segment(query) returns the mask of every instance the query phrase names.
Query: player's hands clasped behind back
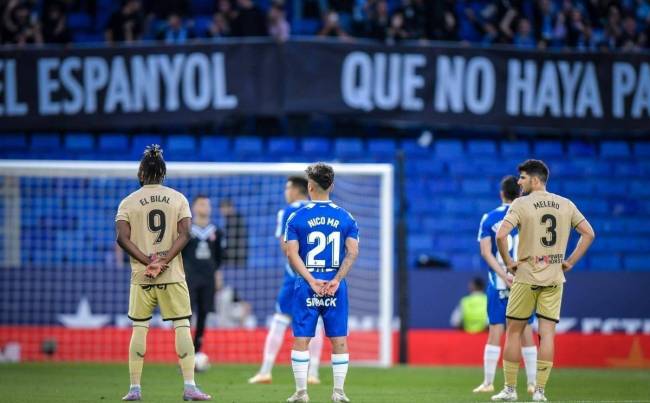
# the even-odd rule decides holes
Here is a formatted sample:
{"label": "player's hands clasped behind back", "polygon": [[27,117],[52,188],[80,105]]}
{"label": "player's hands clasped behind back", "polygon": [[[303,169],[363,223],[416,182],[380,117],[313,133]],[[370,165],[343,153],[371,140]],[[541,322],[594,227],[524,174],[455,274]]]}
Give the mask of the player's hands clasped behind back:
{"label": "player's hands clasped behind back", "polygon": [[310,282],[310,286],[315,293],[320,297],[327,296],[334,296],[340,285],[340,281],[335,278],[329,281],[315,279]]}
{"label": "player's hands clasped behind back", "polygon": [[146,271],[145,276],[151,279],[154,279],[165,271],[169,266],[165,262],[161,261],[161,257],[157,255],[150,256],[151,261],[149,265],[146,267]]}

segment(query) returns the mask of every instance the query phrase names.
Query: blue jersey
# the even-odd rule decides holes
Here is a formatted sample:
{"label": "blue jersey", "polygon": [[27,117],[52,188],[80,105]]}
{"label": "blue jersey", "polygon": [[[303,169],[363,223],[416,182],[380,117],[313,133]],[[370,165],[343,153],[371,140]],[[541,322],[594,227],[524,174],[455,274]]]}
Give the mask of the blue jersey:
{"label": "blue jersey", "polygon": [[[307,200],[300,200],[292,203],[288,205],[283,209],[279,210],[277,216],[277,222],[275,234],[276,238],[284,239],[284,235],[287,221],[290,216],[296,211],[300,209],[310,202]],[[295,278],[295,273],[287,262],[285,265],[285,280],[287,276],[288,277]]]}
{"label": "blue jersey", "polygon": [[344,209],[329,201],[313,201],[292,214],[287,221],[285,232],[285,241],[295,240],[299,242],[299,254],[308,269],[315,278],[329,280],[333,278],[338,270],[345,256],[345,242],[347,238],[359,239],[359,232],[357,224],[353,217]]}
{"label": "blue jersey", "polygon": [[[496,234],[509,208],[509,204],[504,204],[483,215],[480,224],[478,236],[479,243],[483,238],[490,237],[492,249],[491,252],[502,266],[505,267],[502,258],[498,252],[496,240]],[[490,285],[497,290],[504,290],[508,287],[503,280],[489,267],[489,279]],[[516,228],[508,235],[508,245],[510,254],[516,261],[516,252],[518,241],[518,233]]]}

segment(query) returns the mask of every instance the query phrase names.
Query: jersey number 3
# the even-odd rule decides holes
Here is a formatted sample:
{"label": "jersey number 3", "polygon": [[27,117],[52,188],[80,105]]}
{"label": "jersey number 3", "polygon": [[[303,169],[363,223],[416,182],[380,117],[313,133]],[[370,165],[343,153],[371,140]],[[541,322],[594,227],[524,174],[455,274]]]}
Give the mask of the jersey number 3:
{"label": "jersey number 3", "polygon": [[340,232],[331,232],[328,237],[323,233],[319,231],[313,231],[308,234],[307,240],[310,245],[315,244],[315,246],[308,252],[306,266],[309,267],[325,267],[326,263],[325,259],[315,259],[319,254],[324,251],[328,244],[332,244],[332,254],[331,267],[339,267],[340,263]]}
{"label": "jersey number 3", "polygon": [[157,236],[154,242],[154,244],[160,243],[164,237],[166,228],[166,220],[165,215],[163,211],[158,209],[154,209],[149,212],[148,217],[148,227],[151,232],[157,233]]}
{"label": "jersey number 3", "polygon": [[543,246],[547,247],[551,247],[555,245],[557,240],[556,225],[557,225],[556,216],[549,214],[545,214],[541,219],[541,224],[546,227],[546,235],[540,239]]}

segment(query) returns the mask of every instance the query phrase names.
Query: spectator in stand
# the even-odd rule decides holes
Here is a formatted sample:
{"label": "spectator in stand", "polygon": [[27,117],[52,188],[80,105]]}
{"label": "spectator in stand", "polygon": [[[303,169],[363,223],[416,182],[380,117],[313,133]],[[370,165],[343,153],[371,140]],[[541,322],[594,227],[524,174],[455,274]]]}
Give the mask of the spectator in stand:
{"label": "spectator in stand", "polygon": [[289,39],[290,33],[290,26],[286,19],[284,11],[282,4],[275,2],[270,8],[268,16],[269,34],[274,39],[279,42],[283,42]]}
{"label": "spectator in stand", "polygon": [[110,18],[105,33],[105,38],[108,43],[121,42],[132,42],[140,40],[142,36],[143,30],[144,17],[142,13],[140,0],[124,0],[120,8]]}
{"label": "spectator in stand", "polygon": [[551,0],[537,0],[534,9],[534,17],[535,37],[540,48],[545,48],[550,46],[554,46],[554,35],[556,20],[556,13],[554,9],[554,5]]}
{"label": "spectator in stand", "polygon": [[13,0],[9,0],[5,6],[2,17],[2,37],[4,43],[21,45],[30,44],[39,44],[43,43],[41,29],[34,10],[34,5],[26,1]]}
{"label": "spectator in stand", "polygon": [[402,5],[398,13],[402,15],[404,30],[408,33],[408,37],[412,39],[423,39],[426,37],[427,29],[427,23],[426,19],[427,15],[424,3],[424,0],[403,0]]}
{"label": "spectator in stand", "polygon": [[368,37],[381,41],[385,40],[390,23],[390,19],[387,0],[378,0],[368,9],[369,23]]}
{"label": "spectator in stand", "polygon": [[349,39],[349,34],[345,31],[343,29],[339,23],[339,16],[337,12],[333,11],[329,11],[325,16],[323,22],[323,28],[319,31],[318,36],[323,37],[336,37],[340,39]]}
{"label": "spectator in stand", "polygon": [[356,4],[355,0],[327,0],[327,9],[330,11],[335,11],[338,16],[338,23],[342,29],[346,32],[352,32],[353,28],[353,17],[354,9]]}
{"label": "spectator in stand", "polygon": [[429,27],[427,30],[431,39],[444,41],[453,41],[458,40],[458,19],[454,11],[454,0],[439,0],[432,2],[427,2],[428,12]]}
{"label": "spectator in stand", "polygon": [[622,28],[621,15],[620,10],[618,6],[613,4],[608,7],[607,17],[607,21],[605,27],[605,46],[610,49],[616,49],[617,44],[621,42],[621,37],[623,32]]}
{"label": "spectator in stand", "polygon": [[166,43],[172,43],[179,44],[186,43],[191,37],[191,30],[186,25],[180,15],[173,13],[167,18],[167,23],[162,28],[158,35],[158,39],[162,40]]}
{"label": "spectator in stand", "polygon": [[410,36],[404,25],[404,18],[403,14],[399,13],[394,13],[391,18],[391,23],[386,32],[386,44],[393,44],[405,40],[409,40]]}
{"label": "spectator in stand", "polygon": [[617,42],[617,47],[624,51],[635,51],[639,50],[643,39],[641,34],[637,28],[637,23],[635,19],[632,15],[627,15],[623,20],[623,28],[618,44]]}
{"label": "spectator in stand", "polygon": [[262,11],[254,4],[252,0],[237,0],[237,10],[233,21],[232,22],[232,35],[239,37],[262,37],[268,35],[268,31],[266,17]]}
{"label": "spectator in stand", "polygon": [[528,49],[536,47],[536,43],[532,33],[531,25],[529,20],[525,18],[521,18],[518,23],[517,33],[514,38],[514,45],[520,48],[526,48]]}
{"label": "spectator in stand", "polygon": [[210,37],[225,37],[233,35],[231,27],[235,12],[232,7],[230,0],[219,0],[216,13],[214,15],[208,33]]}
{"label": "spectator in stand", "polygon": [[42,32],[44,43],[54,43],[63,44],[71,42],[71,36],[67,26],[67,22],[65,12],[65,5],[60,1],[46,3],[44,14],[42,18]]}

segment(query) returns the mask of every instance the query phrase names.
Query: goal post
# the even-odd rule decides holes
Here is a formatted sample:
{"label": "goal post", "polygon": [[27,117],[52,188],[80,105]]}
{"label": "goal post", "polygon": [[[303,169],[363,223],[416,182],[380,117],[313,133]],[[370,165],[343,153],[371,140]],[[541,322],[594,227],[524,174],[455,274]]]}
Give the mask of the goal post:
{"label": "goal post", "polygon": [[[0,292],[4,297],[0,318],[0,344],[12,341],[22,344],[24,359],[42,359],[44,340],[54,341],[59,349],[51,356],[58,359],[103,361],[122,357],[126,347],[110,345],[118,331],[129,331],[124,318],[128,301],[128,267],[118,270],[111,266],[119,259],[114,243],[114,215],[120,200],[139,187],[136,178],[138,162],[27,160],[2,160],[0,164],[0,208],[4,223],[0,227]],[[221,226],[218,206],[221,200],[229,198],[247,223],[245,263],[223,267],[224,281],[232,293],[221,297],[232,303],[228,312],[219,312],[219,296],[216,312],[210,316],[204,346],[214,362],[254,362],[260,361],[267,321],[272,316],[284,266],[284,258],[273,235],[277,211],[284,206],[283,191],[287,176],[304,173],[307,163],[232,163],[168,162],[166,183],[191,199],[199,194],[209,195],[213,206],[213,219]],[[360,226],[360,256],[349,275],[350,321],[350,348],[354,363],[387,367],[392,364],[393,289],[393,167],[389,164],[358,164],[332,163],[336,176],[332,199],[354,215]],[[109,344],[88,346],[82,354],[64,342],[72,336],[55,336],[68,329],[72,332],[84,330]],[[151,327],[167,326],[154,320]],[[157,338],[155,330],[148,340]]]}

